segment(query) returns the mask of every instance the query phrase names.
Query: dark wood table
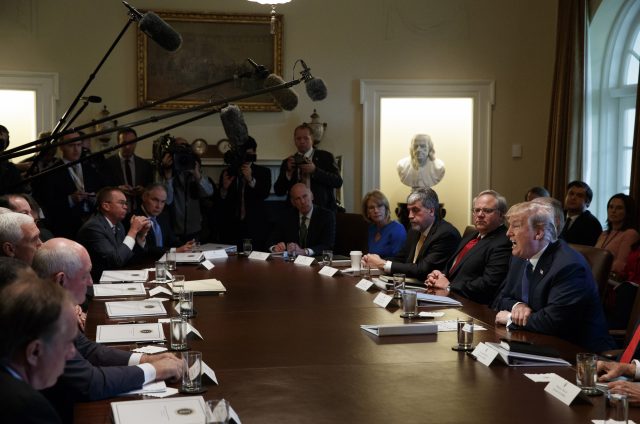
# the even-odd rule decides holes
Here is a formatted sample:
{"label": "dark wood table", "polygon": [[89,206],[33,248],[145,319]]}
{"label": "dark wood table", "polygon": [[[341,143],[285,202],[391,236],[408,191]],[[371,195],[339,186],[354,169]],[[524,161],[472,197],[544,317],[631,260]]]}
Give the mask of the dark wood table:
{"label": "dark wood table", "polygon": [[[446,332],[435,335],[376,337],[359,329],[362,324],[403,323],[399,310],[394,307],[383,309],[372,303],[377,291],[364,292],[354,287],[360,278],[343,275],[332,277],[318,275],[319,266],[306,267],[284,262],[278,258],[263,262],[230,256],[227,260],[216,260],[213,270],[179,264],[176,273],[185,274],[188,279],[218,278],[228,290],[225,295],[202,295],[194,297],[197,316],[190,321],[203,335],[204,340],[189,337],[190,349],[203,352],[203,360],[216,371],[220,386],[206,382],[205,399],[227,398],[244,423],[402,422],[434,423],[586,423],[604,416],[604,397],[591,398],[594,404],[583,403],[567,406],[544,392],[545,383],[535,383],[524,376],[525,372],[554,372],[571,381],[575,379],[575,369],[558,367],[515,368],[497,364],[487,368],[467,355],[450,350],[456,342],[456,332]],[[581,348],[553,337],[524,332],[511,333],[493,324],[494,311],[460,297],[463,308],[440,308],[446,315],[439,319],[451,319],[468,314],[482,323],[488,330],[474,333],[474,341],[498,341],[502,336],[555,346],[571,363]],[[111,423],[110,404],[111,400],[77,404],[76,423]],[[106,318],[104,302],[94,300],[90,305],[87,335],[93,339],[97,324],[116,322]],[[630,417],[640,423],[640,413],[632,408]],[[172,301],[165,306],[172,310]]]}

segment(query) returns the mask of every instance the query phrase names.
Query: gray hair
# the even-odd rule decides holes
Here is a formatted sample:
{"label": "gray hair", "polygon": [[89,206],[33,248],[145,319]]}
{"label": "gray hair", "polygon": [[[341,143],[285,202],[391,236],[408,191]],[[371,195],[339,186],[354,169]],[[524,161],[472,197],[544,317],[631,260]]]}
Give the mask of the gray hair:
{"label": "gray hair", "polygon": [[473,204],[480,197],[485,195],[489,195],[495,198],[497,203],[497,209],[503,217],[507,212],[508,207],[507,202],[505,197],[501,195],[497,192],[493,190],[485,190],[480,192],[477,196],[473,198]]}
{"label": "gray hair", "polygon": [[555,214],[554,207],[549,203],[530,201],[532,202],[524,202],[513,205],[509,210],[506,215],[508,219],[515,216],[526,216],[529,227],[535,230],[542,229],[544,234],[543,239],[550,243],[557,241],[557,231],[555,221]]}
{"label": "gray hair", "polygon": [[79,259],[78,251],[85,248],[82,245],[72,240],[61,238],[54,238],[44,243],[36,252],[33,259],[32,267],[37,274],[42,278],[49,279],[55,274],[59,272],[63,272],[67,275],[75,275],[82,269],[82,263]]}
{"label": "gray hair", "polygon": [[531,202],[536,203],[545,204],[553,207],[554,211],[554,222],[556,229],[556,234],[559,235],[564,226],[565,220],[564,212],[562,203],[558,200],[554,198],[550,197],[539,197],[531,200]]}
{"label": "gray hair", "polygon": [[0,243],[8,242],[12,244],[18,243],[24,236],[23,231],[21,227],[26,224],[34,223],[33,218],[29,215],[18,213],[11,211],[11,212],[0,214]]}
{"label": "gray hair", "polygon": [[419,188],[412,191],[407,198],[407,204],[411,204],[420,201],[423,207],[428,209],[433,208],[434,210],[434,215],[437,220],[440,215],[439,206],[439,201],[437,193],[433,189],[429,188]]}

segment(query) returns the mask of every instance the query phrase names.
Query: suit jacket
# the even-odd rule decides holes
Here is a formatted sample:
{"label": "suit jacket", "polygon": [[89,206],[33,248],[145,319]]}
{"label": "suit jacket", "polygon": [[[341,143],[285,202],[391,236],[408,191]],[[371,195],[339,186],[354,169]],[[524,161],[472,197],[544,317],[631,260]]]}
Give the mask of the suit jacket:
{"label": "suit jacket", "polygon": [[506,227],[502,225],[479,240],[477,244],[466,253],[451,272],[452,267],[457,256],[467,243],[478,236],[479,232],[475,231],[463,238],[458,247],[448,262],[444,271],[450,282],[451,290],[476,302],[491,305],[508,271],[512,244],[506,236]]}
{"label": "suit jacket", "polygon": [[73,421],[73,407],[76,402],[98,400],[113,397],[119,394],[141,388],[144,382],[144,372],[140,367],[127,365],[132,353],[104,346],[89,340],[84,334],[79,333],[74,342],[77,351],[74,357],[66,362],[64,371],[54,386],[42,392],[55,407],[65,423]]}
{"label": "suit jacket", "polygon": [[77,241],[85,247],[90,255],[93,267],[91,273],[94,281],[98,281],[104,269],[118,269],[123,267],[133,259],[135,254],[141,256],[145,251],[136,243],[133,250],[132,250],[122,242],[126,235],[125,228],[121,222],[116,225],[117,230],[117,234],[114,234],[105,217],[101,213],[97,213],[84,223],[78,232]]}
{"label": "suit jacket", "polygon": [[[104,174],[109,176],[109,185],[117,186],[125,184],[126,179],[121,164],[120,157],[117,153],[104,160]],[[137,185],[144,187],[153,182],[154,169],[150,162],[136,155],[133,156],[135,171],[134,180]]]}
{"label": "suit jacket", "polygon": [[[165,209],[161,214],[156,217],[158,223],[162,234],[162,246],[158,246],[154,231],[150,229],[146,237],[146,243],[145,248],[146,252],[145,257],[156,259],[160,258],[168,248],[179,246],[179,241],[173,230],[169,214]],[[142,208],[138,208],[134,211],[134,215],[143,216],[149,216]],[[124,223],[126,232],[129,228],[129,222],[127,218]]]}
{"label": "suit jacket", "polygon": [[61,423],[60,418],[53,407],[41,393],[34,389],[27,383],[14,377],[6,370],[4,366],[0,366],[0,401],[1,419],[4,424],[52,424]]}
{"label": "suit jacket", "polygon": [[460,240],[460,235],[457,229],[444,219],[440,219],[434,222],[426,237],[415,264],[413,261],[416,247],[420,237],[420,232],[411,229],[407,234],[407,239],[402,248],[395,258],[391,259],[392,262],[391,267],[391,273],[404,273],[407,277],[411,277],[424,280],[431,271],[444,269],[448,260],[451,256],[456,248]]}
{"label": "suit jacket", "polygon": [[[236,177],[227,190],[225,198],[220,196],[218,200],[220,207],[222,223],[220,230],[222,242],[237,244],[244,238],[252,238],[255,249],[264,249],[268,234],[266,230],[267,222],[267,214],[265,206],[265,200],[269,195],[271,188],[271,173],[269,169],[252,163],[251,168],[253,177],[257,183],[253,188],[245,184],[244,195],[245,218],[241,220],[242,183],[243,177],[240,175]],[[223,187],[223,177],[221,173],[219,188]]]}
{"label": "suit jacket", "polygon": [[[600,352],[615,347],[609,335],[600,299],[592,273],[583,255],[570,248],[564,241],[558,240],[548,246],[540,258],[531,278],[528,305],[533,311],[523,329],[556,336],[577,344],[592,352]],[[511,311],[516,302],[522,302],[522,279],[528,261],[513,256],[504,286],[496,301],[495,309]],[[510,329],[520,329],[513,323]]]}
{"label": "suit jacket", "polygon": [[[95,198],[85,204],[69,205],[68,196],[77,191],[76,187],[66,167],[57,171],[43,178],[37,180],[33,183],[34,195],[42,208],[49,224],[49,228],[55,236],[75,239],[78,230],[93,211]],[[105,181],[92,166],[86,163],[82,163],[82,168],[85,192],[90,193],[96,193],[106,185]],[[58,160],[58,164],[63,162]]]}
{"label": "suit jacket", "polygon": [[[314,254],[321,254],[323,250],[328,250],[332,249],[335,241],[335,215],[333,212],[316,205],[314,205],[310,221],[308,224],[307,241],[306,245],[300,247],[313,249]],[[285,212],[276,226],[271,238],[271,244],[295,242],[300,245],[299,234],[300,223],[299,212],[296,208]]]}
{"label": "suit jacket", "polygon": [[592,215],[590,211],[586,210],[578,216],[568,229],[566,223],[559,237],[568,243],[595,246],[596,243],[602,231],[602,226],[596,217]]}
{"label": "suit jacket", "polygon": [[[332,211],[336,211],[337,209],[335,194],[335,189],[340,188],[343,183],[334,157],[331,153],[322,150],[314,149],[312,160],[316,167],[316,171],[310,178],[310,188],[314,196],[314,204],[321,206]],[[292,179],[288,180],[286,174],[288,158],[282,161],[279,175],[274,185],[274,190],[277,195],[281,196],[286,194],[288,201],[290,188],[299,181],[295,170]]]}

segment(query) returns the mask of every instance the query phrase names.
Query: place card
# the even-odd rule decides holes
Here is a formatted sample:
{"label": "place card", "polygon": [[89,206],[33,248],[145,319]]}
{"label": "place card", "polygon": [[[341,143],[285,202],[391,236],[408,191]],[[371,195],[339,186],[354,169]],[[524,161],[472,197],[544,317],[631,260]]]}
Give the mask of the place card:
{"label": "place card", "polygon": [[202,366],[202,374],[207,376],[208,377],[217,385],[219,384],[215,373],[204,361],[201,362]]}
{"label": "place card", "polygon": [[391,296],[381,292],[375,298],[373,302],[375,304],[384,308],[386,308],[393,299],[393,297]]}
{"label": "place card", "polygon": [[270,257],[270,253],[268,252],[252,251],[248,257],[250,259],[265,261]]}
{"label": "place card", "polygon": [[354,286],[364,291],[368,291],[374,284],[374,283],[366,279],[362,279]]}
{"label": "place card", "polygon": [[576,398],[581,393],[581,389],[567,380],[559,376],[554,376],[544,389],[545,391],[564,403],[569,406]]}
{"label": "place card", "polygon": [[148,291],[150,296],[154,296],[160,293],[164,293],[170,295],[172,295],[172,292],[166,288],[161,286],[158,286]]}
{"label": "place card", "polygon": [[187,333],[193,333],[201,339],[204,340],[203,336],[201,334],[195,327],[188,323],[187,324]]}
{"label": "place card", "polygon": [[208,270],[210,270],[214,268],[215,266],[214,264],[207,259],[206,259],[200,264]]}
{"label": "place card", "polygon": [[339,270],[330,266],[326,266],[322,267],[318,273],[318,274],[331,277],[335,275]]}
{"label": "place card", "polygon": [[524,375],[528,378],[535,382],[543,382],[547,383],[551,382],[553,378],[557,377],[558,375],[554,373],[541,373],[537,374],[533,373],[525,373]]}
{"label": "place card", "polygon": [[300,255],[295,259],[294,264],[299,265],[311,266],[313,263],[315,259],[313,257]]}
{"label": "place card", "polygon": [[472,354],[475,359],[482,364],[486,366],[490,366],[498,354],[497,350],[493,349],[484,343],[479,343],[476,347],[471,354]]}

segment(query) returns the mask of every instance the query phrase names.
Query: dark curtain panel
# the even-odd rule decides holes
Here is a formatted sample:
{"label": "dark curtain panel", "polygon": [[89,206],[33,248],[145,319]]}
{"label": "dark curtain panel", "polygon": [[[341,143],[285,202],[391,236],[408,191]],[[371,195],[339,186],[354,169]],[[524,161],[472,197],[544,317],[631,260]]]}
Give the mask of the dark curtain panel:
{"label": "dark curtain panel", "polygon": [[556,56],[550,118],[545,165],[545,184],[552,196],[560,200],[564,198],[566,184],[571,180],[581,178],[582,170],[583,117],[584,92],[585,34],[585,19],[586,7],[585,0],[563,0],[558,3],[558,11],[556,45]]}
{"label": "dark curtain panel", "polygon": [[640,223],[640,146],[640,73],[639,75],[636,101],[634,130],[633,137],[633,145],[632,154],[630,190],[629,195],[636,201],[637,217],[636,223]]}

